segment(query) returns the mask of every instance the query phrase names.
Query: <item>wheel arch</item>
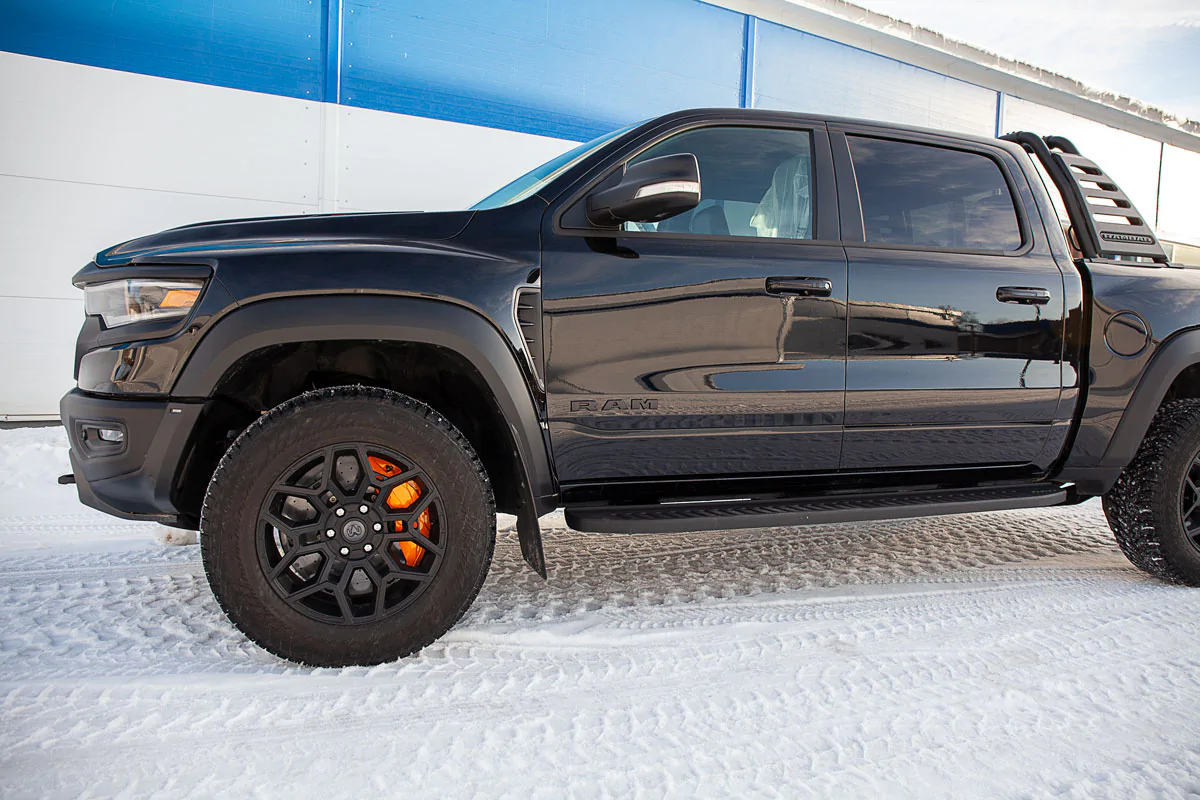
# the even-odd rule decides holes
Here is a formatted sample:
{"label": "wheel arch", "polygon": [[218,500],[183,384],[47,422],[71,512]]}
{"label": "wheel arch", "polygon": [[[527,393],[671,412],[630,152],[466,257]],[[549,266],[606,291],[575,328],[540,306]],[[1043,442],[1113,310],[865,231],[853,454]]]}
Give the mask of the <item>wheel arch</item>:
{"label": "wheel arch", "polygon": [[1156,414],[1163,404],[1177,399],[1200,398],[1200,328],[1193,328],[1175,334],[1161,344],[1142,376],[1124,411],[1105,452],[1100,461],[1100,467],[1119,471],[1132,461]]}
{"label": "wheel arch", "polygon": [[[351,295],[271,299],[236,309],[214,325],[191,353],[170,393],[176,398],[205,398],[213,414],[252,415],[266,409],[243,405],[239,413],[227,410],[239,402],[222,394],[242,372],[272,368],[280,359],[295,358],[299,348],[313,348],[326,356],[326,363],[351,364],[321,376],[325,385],[361,383],[412,394],[460,425],[476,423],[486,436],[504,435],[507,446],[483,447],[486,462],[501,503],[518,516],[518,528],[525,557],[540,574],[545,572],[536,518],[557,506],[557,488],[541,424],[537,395],[505,337],[493,324],[475,311],[444,301],[423,298]],[[464,400],[460,414],[394,378],[397,363],[420,364],[427,369],[464,372],[462,385],[454,387],[454,397]],[[187,487],[189,470],[204,471],[203,440],[191,444],[188,459],[181,468],[180,491],[195,493],[198,487]],[[279,389],[267,402],[281,402],[314,385]],[[390,377],[387,369],[366,365],[371,359],[394,367]],[[477,419],[485,406],[492,408],[491,419]],[[208,461],[223,446],[209,443]],[[197,439],[203,439],[202,422],[197,428]],[[331,352],[341,359],[328,362]],[[222,425],[206,429],[210,434]]]}

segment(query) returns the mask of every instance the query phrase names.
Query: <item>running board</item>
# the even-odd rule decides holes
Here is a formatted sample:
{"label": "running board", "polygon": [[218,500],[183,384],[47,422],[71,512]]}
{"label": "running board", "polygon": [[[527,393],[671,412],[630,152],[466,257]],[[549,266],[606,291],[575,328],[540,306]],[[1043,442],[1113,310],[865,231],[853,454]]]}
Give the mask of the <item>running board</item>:
{"label": "running board", "polygon": [[667,533],[868,521],[1055,506],[1071,502],[1067,490],[1054,485],[1033,485],[962,489],[929,490],[904,493],[875,493],[852,496],[757,500],[730,500],[638,505],[611,505],[567,506],[564,511],[567,524],[577,531],[604,533]]}

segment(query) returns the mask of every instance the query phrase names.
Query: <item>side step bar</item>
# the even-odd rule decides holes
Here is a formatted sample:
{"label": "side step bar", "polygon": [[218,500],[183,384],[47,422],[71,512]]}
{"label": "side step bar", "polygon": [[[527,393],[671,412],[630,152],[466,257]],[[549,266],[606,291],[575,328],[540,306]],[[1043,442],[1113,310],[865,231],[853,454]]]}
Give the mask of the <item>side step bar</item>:
{"label": "side step bar", "polygon": [[867,521],[1054,506],[1072,502],[1068,491],[1054,484],[960,489],[928,490],[904,493],[894,492],[851,496],[658,504],[569,506],[564,509],[566,524],[578,531],[604,533],[666,533]]}

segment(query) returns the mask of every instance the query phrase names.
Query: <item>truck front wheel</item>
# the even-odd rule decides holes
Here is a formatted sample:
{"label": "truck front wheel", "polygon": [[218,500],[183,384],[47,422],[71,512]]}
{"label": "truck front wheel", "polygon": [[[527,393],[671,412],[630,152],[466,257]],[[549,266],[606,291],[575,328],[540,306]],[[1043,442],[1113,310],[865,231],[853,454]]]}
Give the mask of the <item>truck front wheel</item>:
{"label": "truck front wheel", "polygon": [[1156,416],[1136,456],[1103,500],[1104,511],[1121,549],[1133,564],[1156,577],[1178,584],[1200,586],[1200,411],[1199,400],[1181,400],[1163,406]]}
{"label": "truck front wheel", "polygon": [[202,559],[215,596],[230,620],[258,645],[283,658],[316,666],[368,665],[394,660],[423,648],[451,628],[473,602],[488,572],[494,544],[495,510],[488,477],[469,443],[451,424],[426,405],[394,392],[364,387],[340,387],[306,393],[267,412],[242,433],[223,458],[209,484],[201,524]]}

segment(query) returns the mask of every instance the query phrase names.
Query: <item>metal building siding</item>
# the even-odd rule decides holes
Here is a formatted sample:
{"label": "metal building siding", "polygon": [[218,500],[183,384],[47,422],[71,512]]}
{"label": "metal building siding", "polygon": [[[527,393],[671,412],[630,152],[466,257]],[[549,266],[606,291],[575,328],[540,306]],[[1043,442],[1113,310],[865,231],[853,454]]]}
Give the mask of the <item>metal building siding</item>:
{"label": "metal building siding", "polygon": [[1160,142],[1083,118],[1064,111],[1008,95],[1004,107],[1003,128],[1005,132],[1028,131],[1066,136],[1088,157],[1100,165],[1121,187],[1136,207],[1154,225],[1157,215],[1160,158],[1162,151]]}
{"label": "metal building siding", "polygon": [[[324,15],[324,0],[87,0],[5,0],[0,6],[0,50],[93,66],[297,98],[322,100],[322,30]],[[128,114],[132,109],[114,109],[114,113]]]}
{"label": "metal building siding", "polygon": [[995,134],[998,92],[767,21],[758,20],[754,49],[754,106],[836,116],[860,117],[896,123],[946,129],[985,136]]}
{"label": "metal building siding", "polygon": [[1165,238],[1200,247],[1200,197],[1195,188],[1200,185],[1200,153],[1185,150],[1166,144],[1162,150],[1161,175],[1157,225],[1159,235]]}
{"label": "metal building siding", "polygon": [[432,3],[422,0],[347,0],[343,9],[344,32],[341,101],[350,105],[577,140],[588,139],[628,123],[679,108],[702,106],[738,106],[742,76],[744,15],[691,0],[610,0],[601,6],[587,0],[511,0],[499,4],[460,0]]}

